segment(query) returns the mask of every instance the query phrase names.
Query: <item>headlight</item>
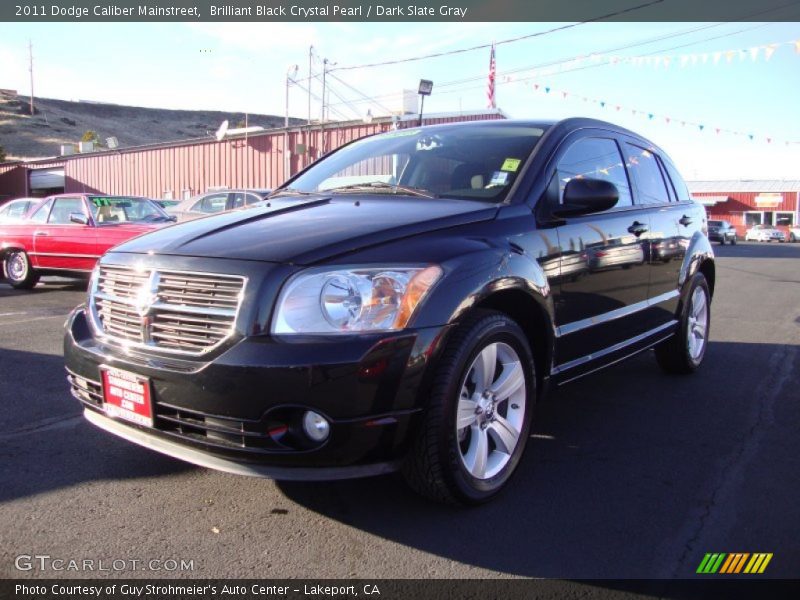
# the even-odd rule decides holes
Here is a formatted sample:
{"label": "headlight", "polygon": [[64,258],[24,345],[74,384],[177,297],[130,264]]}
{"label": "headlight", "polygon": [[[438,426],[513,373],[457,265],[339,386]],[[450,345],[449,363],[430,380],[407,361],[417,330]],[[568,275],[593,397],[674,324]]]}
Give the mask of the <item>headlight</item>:
{"label": "headlight", "polygon": [[347,268],[338,270],[314,269],[302,272],[290,279],[281,292],[272,325],[272,334],[327,334],[399,330],[406,326],[417,307],[443,273],[439,266],[420,267]]}

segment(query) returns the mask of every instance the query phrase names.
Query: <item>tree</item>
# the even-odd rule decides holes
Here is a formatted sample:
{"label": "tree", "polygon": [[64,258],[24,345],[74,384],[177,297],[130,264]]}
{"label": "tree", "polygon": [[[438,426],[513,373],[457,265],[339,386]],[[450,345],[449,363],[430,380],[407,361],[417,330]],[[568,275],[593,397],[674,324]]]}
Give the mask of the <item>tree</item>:
{"label": "tree", "polygon": [[0,163],[5,162],[6,160],[6,154],[5,150],[1,145],[0,148]]}
{"label": "tree", "polygon": [[93,130],[87,130],[83,135],[80,141],[83,142],[94,142],[95,145],[99,145],[99,137],[97,133]]}

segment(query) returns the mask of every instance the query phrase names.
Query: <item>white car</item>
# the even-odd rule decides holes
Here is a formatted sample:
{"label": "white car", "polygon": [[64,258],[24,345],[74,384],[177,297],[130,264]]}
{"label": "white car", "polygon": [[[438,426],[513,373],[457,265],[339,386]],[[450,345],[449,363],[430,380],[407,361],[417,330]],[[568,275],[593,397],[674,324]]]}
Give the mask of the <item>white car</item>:
{"label": "white car", "polygon": [[0,223],[11,223],[21,221],[25,216],[30,208],[41,200],[41,198],[19,198],[0,206]]}
{"label": "white car", "polygon": [[780,242],[785,242],[785,236],[783,232],[770,225],[760,224],[748,229],[745,236],[745,240],[748,241],[769,242],[773,240],[777,240]]}
{"label": "white car", "polygon": [[267,189],[235,189],[210,192],[184,200],[177,204],[166,208],[168,213],[177,217],[178,221],[182,222],[230,210],[251,206],[264,200],[271,190]]}
{"label": "white car", "polygon": [[793,226],[789,228],[789,240],[792,242],[800,242],[800,226]]}

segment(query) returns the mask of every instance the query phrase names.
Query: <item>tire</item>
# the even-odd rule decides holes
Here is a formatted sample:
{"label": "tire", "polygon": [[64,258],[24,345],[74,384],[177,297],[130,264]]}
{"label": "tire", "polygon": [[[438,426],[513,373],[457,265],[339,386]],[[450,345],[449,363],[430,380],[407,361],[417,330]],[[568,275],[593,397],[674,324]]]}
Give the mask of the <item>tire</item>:
{"label": "tire", "polygon": [[21,250],[12,250],[7,253],[3,261],[3,267],[5,276],[9,284],[16,289],[31,289],[39,282],[39,276],[31,266],[30,261],[26,253]]}
{"label": "tire", "polygon": [[795,243],[798,241],[796,236],[794,233],[790,233],[790,241],[791,243]]}
{"label": "tire", "polygon": [[710,316],[710,309],[711,297],[707,281],[703,274],[698,272],[692,278],[688,284],[682,303],[678,329],[675,335],[655,347],[656,358],[659,365],[664,371],[670,374],[689,374],[695,372],[702,363],[707,347],[711,321]]}
{"label": "tire", "polygon": [[736,245],[737,241],[736,237],[732,237],[734,238],[731,238],[730,243],[732,245]]}
{"label": "tire", "polygon": [[[536,394],[535,368],[531,349],[524,333],[516,322],[501,313],[481,310],[475,312],[456,328],[444,349],[437,365],[430,390],[430,403],[402,470],[407,483],[417,492],[438,502],[459,505],[476,505],[488,501],[503,489],[517,467],[528,439]],[[498,390],[496,399],[481,391],[487,381],[493,382],[488,388]]]}
{"label": "tire", "polygon": [[720,245],[723,246],[725,245],[725,239],[723,236],[720,240]]}

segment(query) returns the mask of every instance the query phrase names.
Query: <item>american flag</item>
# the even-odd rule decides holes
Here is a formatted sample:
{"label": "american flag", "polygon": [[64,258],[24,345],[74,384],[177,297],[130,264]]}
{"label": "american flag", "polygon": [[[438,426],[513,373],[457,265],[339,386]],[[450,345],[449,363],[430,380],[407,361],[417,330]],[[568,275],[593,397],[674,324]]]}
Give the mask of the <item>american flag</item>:
{"label": "american flag", "polygon": [[490,58],[488,81],[487,90],[488,108],[496,109],[495,86],[496,67],[495,52],[495,47],[492,43]]}

